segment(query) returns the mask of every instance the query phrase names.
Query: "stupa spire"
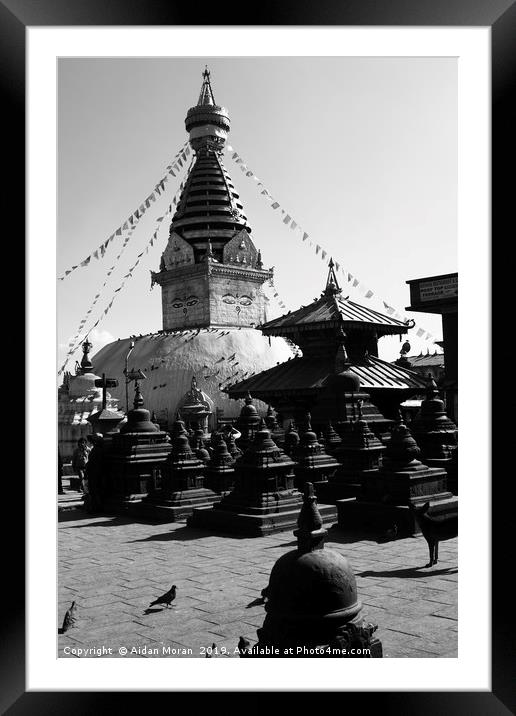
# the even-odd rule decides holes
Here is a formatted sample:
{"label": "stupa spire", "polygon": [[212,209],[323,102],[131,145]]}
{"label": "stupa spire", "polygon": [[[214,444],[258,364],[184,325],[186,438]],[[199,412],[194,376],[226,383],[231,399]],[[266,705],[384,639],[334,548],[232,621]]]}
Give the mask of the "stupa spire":
{"label": "stupa spire", "polygon": [[206,65],[202,75],[203,77],[203,82],[202,84],[198,102],[198,106],[207,105],[216,105],[211,85],[210,78],[210,72],[207,65]]}

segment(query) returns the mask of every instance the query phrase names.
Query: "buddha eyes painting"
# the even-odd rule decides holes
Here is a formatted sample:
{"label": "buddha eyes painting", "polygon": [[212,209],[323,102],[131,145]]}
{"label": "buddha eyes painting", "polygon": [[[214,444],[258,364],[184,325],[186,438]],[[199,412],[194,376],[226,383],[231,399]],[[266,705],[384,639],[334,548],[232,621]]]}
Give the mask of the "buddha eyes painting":
{"label": "buddha eyes painting", "polygon": [[246,295],[239,296],[237,293],[236,295],[230,294],[225,294],[222,298],[223,302],[229,304],[234,305],[232,304],[237,304],[237,309],[238,311],[240,306],[248,306],[252,304],[253,300],[250,296]]}
{"label": "buddha eyes painting", "polygon": [[188,307],[193,306],[197,304],[199,299],[194,295],[182,298],[174,298],[172,304],[173,308],[178,309],[183,308],[184,312],[186,312]]}

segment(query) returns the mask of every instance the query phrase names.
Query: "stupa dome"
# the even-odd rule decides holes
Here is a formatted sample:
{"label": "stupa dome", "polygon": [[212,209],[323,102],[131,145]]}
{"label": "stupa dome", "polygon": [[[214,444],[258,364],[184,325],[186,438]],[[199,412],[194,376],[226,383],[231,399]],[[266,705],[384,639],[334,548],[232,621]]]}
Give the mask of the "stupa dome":
{"label": "stupa dome", "polygon": [[97,397],[102,399],[102,388],[97,388],[95,385],[95,381],[101,378],[93,373],[85,373],[85,374],[73,376],[70,381],[69,392],[69,398],[87,397],[91,400]]}
{"label": "stupa dome", "polygon": [[326,549],[319,549],[311,552],[302,553],[297,550],[291,551],[279,558],[272,569],[269,582],[268,599],[266,610],[273,612],[275,617],[284,615],[290,619],[325,619],[348,620],[360,612],[361,605],[357,598],[356,580],[350,563],[344,556],[332,550]]}
{"label": "stupa dome", "polygon": [[[132,339],[135,344],[129,358],[129,369],[140,368],[146,376],[141,385],[145,398],[145,406],[162,423],[172,423],[185,396],[191,390],[192,376],[196,378],[198,386],[214,403],[212,422],[217,408],[224,410],[224,418],[238,418],[242,408],[242,401],[230,399],[223,390],[238,380],[260,372],[292,357],[292,350],[286,341],[279,337],[268,338],[255,328],[243,328],[219,329],[209,328],[150,334],[140,337],[120,339],[104,346],[93,358],[96,372],[118,379],[118,387],[110,389],[111,395],[119,400],[119,408],[125,408],[125,362]],[[257,400],[253,401],[261,414],[266,414],[267,405]]]}

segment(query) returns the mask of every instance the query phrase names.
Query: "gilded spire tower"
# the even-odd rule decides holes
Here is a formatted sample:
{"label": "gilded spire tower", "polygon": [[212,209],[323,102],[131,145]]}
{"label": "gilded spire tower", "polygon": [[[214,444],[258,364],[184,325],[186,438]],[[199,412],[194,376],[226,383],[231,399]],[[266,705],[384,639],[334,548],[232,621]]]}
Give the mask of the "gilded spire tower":
{"label": "gilded spire tower", "polygon": [[266,299],[262,290],[263,283],[272,277],[272,270],[264,270],[260,254],[250,237],[251,231],[237,192],[223,163],[223,151],[230,128],[230,120],[227,110],[215,102],[209,70],[205,68],[198,103],[187,111],[185,125],[195,158],[170,226],[169,241],[161,259],[160,270],[151,277],[162,287],[163,330],[172,330],[213,326],[228,327],[251,327],[262,323],[266,318]]}

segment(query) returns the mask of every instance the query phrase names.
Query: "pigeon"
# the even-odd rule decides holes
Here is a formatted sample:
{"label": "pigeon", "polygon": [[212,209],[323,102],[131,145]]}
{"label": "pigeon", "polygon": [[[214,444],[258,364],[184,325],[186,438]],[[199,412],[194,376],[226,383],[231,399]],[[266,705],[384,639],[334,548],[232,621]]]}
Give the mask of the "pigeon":
{"label": "pigeon", "polygon": [[63,633],[74,626],[75,626],[76,617],[75,616],[76,603],[77,602],[73,601],[70,607],[67,611],[64,618],[61,632]]}
{"label": "pigeon", "polygon": [[149,608],[155,605],[165,604],[168,608],[173,600],[175,599],[176,595],[176,585],[173,585],[169,591],[159,597],[149,605]]}
{"label": "pigeon", "polygon": [[239,641],[237,647],[240,655],[242,656],[248,650],[250,646],[250,642],[242,636],[240,636]]}

